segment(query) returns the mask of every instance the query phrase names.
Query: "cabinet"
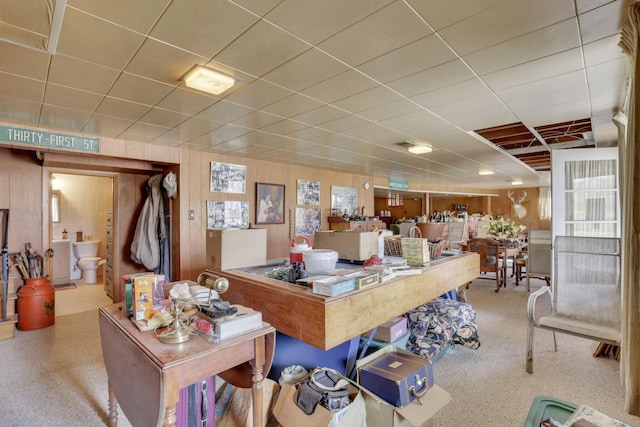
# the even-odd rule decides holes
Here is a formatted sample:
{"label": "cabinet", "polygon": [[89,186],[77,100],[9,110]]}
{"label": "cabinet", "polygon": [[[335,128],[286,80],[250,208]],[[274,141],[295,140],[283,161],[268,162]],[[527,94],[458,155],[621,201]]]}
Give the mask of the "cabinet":
{"label": "cabinet", "polygon": [[107,211],[106,224],[106,264],[104,282],[104,289],[106,293],[109,297],[113,299],[114,297],[113,288],[114,290],[113,277],[113,211]]}
{"label": "cabinet", "polygon": [[382,229],[382,221],[378,220],[362,220],[350,221],[343,218],[343,217],[336,216],[334,217],[328,217],[329,227],[330,230],[337,230],[342,231],[346,230],[361,231],[374,231]]}

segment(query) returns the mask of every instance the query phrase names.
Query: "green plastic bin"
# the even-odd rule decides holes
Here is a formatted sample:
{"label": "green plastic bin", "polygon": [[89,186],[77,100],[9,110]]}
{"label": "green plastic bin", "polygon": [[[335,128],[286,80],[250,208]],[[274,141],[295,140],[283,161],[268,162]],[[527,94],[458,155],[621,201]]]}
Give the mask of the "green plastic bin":
{"label": "green plastic bin", "polygon": [[526,427],[539,427],[541,421],[551,418],[562,423],[566,422],[575,411],[579,405],[566,401],[561,400],[546,396],[537,396],[533,401],[527,418],[524,425]]}

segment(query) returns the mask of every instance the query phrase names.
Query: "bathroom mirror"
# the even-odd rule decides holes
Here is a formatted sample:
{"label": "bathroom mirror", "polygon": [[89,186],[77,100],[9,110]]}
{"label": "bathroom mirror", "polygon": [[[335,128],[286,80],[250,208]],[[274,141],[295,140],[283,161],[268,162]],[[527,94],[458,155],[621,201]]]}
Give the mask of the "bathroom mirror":
{"label": "bathroom mirror", "polygon": [[54,223],[59,223],[60,221],[60,195],[59,191],[55,190],[53,190],[51,196],[51,221]]}

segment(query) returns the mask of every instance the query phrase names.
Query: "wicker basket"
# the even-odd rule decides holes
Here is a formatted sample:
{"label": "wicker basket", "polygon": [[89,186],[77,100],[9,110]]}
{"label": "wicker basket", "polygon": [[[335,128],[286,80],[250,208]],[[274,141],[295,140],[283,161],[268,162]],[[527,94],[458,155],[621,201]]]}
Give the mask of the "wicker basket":
{"label": "wicker basket", "polygon": [[397,236],[385,237],[384,240],[384,254],[387,256],[402,256],[402,251],[401,240],[402,236],[396,235]]}

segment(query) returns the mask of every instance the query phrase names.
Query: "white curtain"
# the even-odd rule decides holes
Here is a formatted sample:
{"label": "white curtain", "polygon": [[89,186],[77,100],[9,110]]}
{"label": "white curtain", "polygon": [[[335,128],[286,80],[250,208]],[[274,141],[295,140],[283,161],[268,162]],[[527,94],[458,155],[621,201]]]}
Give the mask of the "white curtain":
{"label": "white curtain", "polygon": [[551,219],[552,205],[552,200],[551,191],[550,187],[540,187],[539,191],[538,210],[540,219],[547,220]]}
{"label": "white curtain", "polygon": [[618,196],[617,187],[617,166],[615,160],[578,160],[565,162],[565,220],[569,221],[566,234],[570,236],[616,237],[617,203]]}
{"label": "white curtain", "polygon": [[622,222],[622,296],[623,307],[621,359],[621,377],[625,390],[625,411],[640,417],[640,271],[637,267],[640,256],[640,142],[640,110],[637,105],[640,98],[640,89],[636,83],[640,72],[637,58],[638,54],[640,17],[640,3],[636,2],[630,6],[628,21],[623,25],[620,45],[628,56],[631,73],[631,79],[627,103],[628,107],[626,129],[623,122],[617,119],[615,121],[621,130],[619,144],[620,159]]}

